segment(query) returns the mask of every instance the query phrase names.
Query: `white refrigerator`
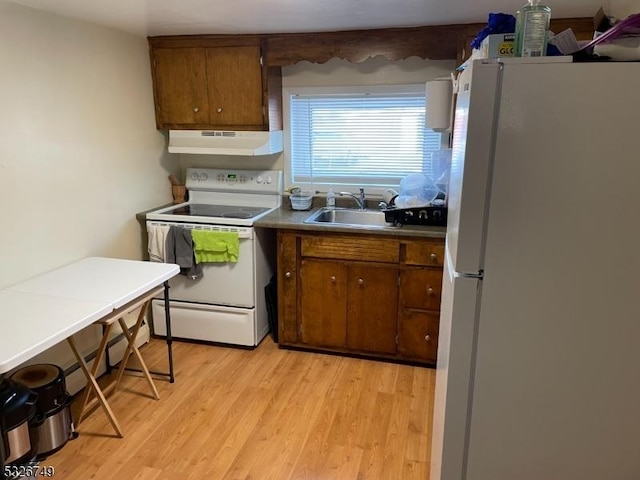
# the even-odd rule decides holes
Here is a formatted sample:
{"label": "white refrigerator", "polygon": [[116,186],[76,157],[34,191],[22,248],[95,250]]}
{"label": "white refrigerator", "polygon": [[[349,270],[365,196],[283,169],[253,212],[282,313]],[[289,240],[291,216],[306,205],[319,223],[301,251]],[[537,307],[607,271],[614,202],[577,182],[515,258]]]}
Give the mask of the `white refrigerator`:
{"label": "white refrigerator", "polygon": [[567,63],[571,59],[543,58],[528,62],[521,59],[475,62],[460,76],[456,103],[446,251],[435,396],[430,480],[640,480],[640,63]]}

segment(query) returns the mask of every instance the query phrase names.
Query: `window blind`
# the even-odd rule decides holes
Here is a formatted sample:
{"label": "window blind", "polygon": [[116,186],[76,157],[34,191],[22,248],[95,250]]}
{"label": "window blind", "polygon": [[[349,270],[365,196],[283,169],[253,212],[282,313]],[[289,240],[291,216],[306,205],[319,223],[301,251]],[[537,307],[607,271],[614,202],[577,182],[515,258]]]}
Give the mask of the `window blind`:
{"label": "window blind", "polygon": [[431,152],[442,149],[442,134],[425,129],[425,93],[353,93],[343,94],[319,93],[293,94],[290,99],[291,144],[290,149],[292,182],[341,185],[397,186],[401,179],[410,173],[421,172],[431,175]]}

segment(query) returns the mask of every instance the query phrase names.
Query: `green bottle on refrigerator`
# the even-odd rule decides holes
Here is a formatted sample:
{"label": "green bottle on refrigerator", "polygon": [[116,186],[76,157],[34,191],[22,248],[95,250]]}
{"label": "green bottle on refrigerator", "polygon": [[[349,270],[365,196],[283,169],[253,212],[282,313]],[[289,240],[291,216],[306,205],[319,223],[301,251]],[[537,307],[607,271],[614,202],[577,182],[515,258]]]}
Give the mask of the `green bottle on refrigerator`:
{"label": "green bottle on refrigerator", "polygon": [[546,55],[549,27],[551,15],[551,11],[550,7],[540,4],[540,0],[528,0],[528,4],[521,8],[517,13],[515,47],[515,55],[519,57],[537,57]]}

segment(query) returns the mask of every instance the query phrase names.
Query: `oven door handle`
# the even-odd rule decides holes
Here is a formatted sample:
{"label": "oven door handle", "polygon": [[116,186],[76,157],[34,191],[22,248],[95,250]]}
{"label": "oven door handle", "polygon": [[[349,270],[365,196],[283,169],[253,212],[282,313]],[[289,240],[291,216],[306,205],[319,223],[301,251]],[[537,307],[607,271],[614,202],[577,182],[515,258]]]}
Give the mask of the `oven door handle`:
{"label": "oven door handle", "polygon": [[198,229],[202,230],[226,232],[237,232],[239,239],[249,239],[253,238],[253,227],[238,227],[209,224],[193,224],[177,223],[157,221],[147,221],[147,225],[158,226],[179,226],[183,228]]}

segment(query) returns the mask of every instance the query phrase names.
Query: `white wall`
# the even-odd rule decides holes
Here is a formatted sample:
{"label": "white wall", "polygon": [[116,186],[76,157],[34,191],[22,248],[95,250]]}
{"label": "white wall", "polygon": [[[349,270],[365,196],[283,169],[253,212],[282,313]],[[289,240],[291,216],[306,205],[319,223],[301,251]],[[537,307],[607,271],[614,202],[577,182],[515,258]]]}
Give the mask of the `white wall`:
{"label": "white wall", "polygon": [[[179,171],[179,157],[166,153],[166,139],[155,127],[150,66],[146,39],[117,31],[37,11],[0,0],[0,203],[1,207],[0,264],[0,289],[87,256],[109,256],[133,259],[142,259],[141,232],[134,214],[172,201],[167,174]],[[54,361],[65,368],[74,362],[69,348],[62,343],[34,361]],[[81,333],[82,348],[88,352],[97,341],[97,332],[91,327]],[[0,324],[24,319],[0,318]]]}
{"label": "white wall", "polygon": [[[359,64],[354,64],[342,59],[334,58],[323,64],[315,64],[305,61],[283,68],[283,87],[324,86],[348,86],[371,85],[400,84],[419,84],[443,76],[447,76],[455,69],[455,61],[451,60],[441,61],[425,60],[415,57],[395,62],[391,62],[382,57],[375,57]],[[201,155],[183,155],[181,157],[181,167],[220,168],[272,169],[284,169],[284,162],[282,154],[259,157],[232,157]]]}
{"label": "white wall", "polygon": [[611,0],[611,10],[605,9],[605,13],[616,17],[620,19],[625,19],[630,15],[636,13],[640,13],[640,0]]}
{"label": "white wall", "polygon": [[109,29],[40,12],[0,0],[0,202],[3,234],[0,238],[0,288],[91,254],[141,259],[139,228],[134,213],[171,201],[168,171],[175,168],[165,148],[165,137],[155,129],[150,69],[146,39]]}

